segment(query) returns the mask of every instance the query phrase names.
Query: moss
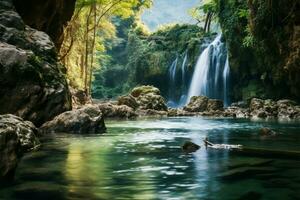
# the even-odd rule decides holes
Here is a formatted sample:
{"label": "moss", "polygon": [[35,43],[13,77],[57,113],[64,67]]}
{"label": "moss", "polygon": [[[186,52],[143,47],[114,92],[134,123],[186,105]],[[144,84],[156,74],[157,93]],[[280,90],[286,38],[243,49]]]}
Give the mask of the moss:
{"label": "moss", "polygon": [[144,86],[139,86],[134,88],[131,93],[132,96],[135,97],[139,97],[141,95],[150,94],[150,93],[158,95],[160,94],[160,92],[158,88],[148,85],[142,85]]}

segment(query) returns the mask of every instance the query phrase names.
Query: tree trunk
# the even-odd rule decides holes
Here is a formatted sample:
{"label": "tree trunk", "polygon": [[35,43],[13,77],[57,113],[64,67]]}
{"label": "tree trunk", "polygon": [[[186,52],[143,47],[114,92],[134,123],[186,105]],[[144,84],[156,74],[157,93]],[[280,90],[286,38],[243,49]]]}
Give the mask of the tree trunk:
{"label": "tree trunk", "polygon": [[89,25],[90,19],[92,12],[93,9],[91,5],[91,7],[89,13],[86,20],[86,24],[85,41],[85,61],[84,70],[85,68],[84,86],[85,93],[88,95],[88,85],[87,87],[88,81],[88,71],[89,73],[88,66],[88,62],[89,46],[89,36],[88,38],[89,32]]}
{"label": "tree trunk", "polygon": [[94,54],[95,45],[96,35],[96,31],[98,26],[96,25],[97,23],[97,16],[96,3],[93,4],[94,14],[94,19],[93,17],[94,23],[93,36],[91,48],[91,58],[90,67],[89,84],[89,95],[91,95],[92,81],[93,70]]}

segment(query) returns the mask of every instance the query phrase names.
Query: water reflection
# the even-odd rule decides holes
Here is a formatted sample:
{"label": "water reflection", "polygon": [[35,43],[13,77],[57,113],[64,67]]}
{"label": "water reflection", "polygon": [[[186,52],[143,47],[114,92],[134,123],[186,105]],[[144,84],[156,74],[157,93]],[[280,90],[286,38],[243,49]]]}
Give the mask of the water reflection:
{"label": "water reflection", "polygon": [[[0,199],[13,200],[22,199],[124,199],[233,199],[232,197],[247,199],[297,199],[300,189],[300,160],[265,158],[252,156],[248,157],[232,154],[228,151],[212,149],[205,149],[201,141],[207,136],[213,143],[223,143],[240,144],[255,147],[261,147],[279,149],[299,150],[300,134],[298,124],[254,123],[242,120],[209,120],[201,118],[170,118],[160,120],[146,120],[121,122],[113,121],[107,123],[108,133],[102,136],[98,135],[81,136],[75,135],[60,135],[53,139],[46,140],[41,150],[25,156],[19,166],[15,185],[0,189]],[[267,126],[276,129],[280,134],[274,139],[261,140],[258,134],[258,129],[263,126]],[[192,154],[184,154],[180,147],[187,139],[203,146],[200,150]]]}

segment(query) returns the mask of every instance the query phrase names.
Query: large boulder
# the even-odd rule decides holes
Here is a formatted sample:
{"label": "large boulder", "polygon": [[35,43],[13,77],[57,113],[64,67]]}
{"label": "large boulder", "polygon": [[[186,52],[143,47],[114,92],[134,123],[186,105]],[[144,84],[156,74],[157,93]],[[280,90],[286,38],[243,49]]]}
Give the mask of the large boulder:
{"label": "large boulder", "polygon": [[152,86],[146,85],[148,86],[143,86],[135,87],[131,92],[129,95],[119,97],[118,101],[118,105],[125,105],[130,107],[134,109],[145,110],[146,110],[167,111],[168,109],[164,99],[160,94],[160,92],[158,88]]}
{"label": "large boulder", "polygon": [[131,91],[131,95],[136,98],[142,95],[151,94],[156,95],[160,95],[160,92],[158,88],[152,86],[146,85],[142,86],[136,87]]}
{"label": "large boulder", "polygon": [[123,118],[127,119],[136,117],[137,115],[132,108],[125,105],[117,105],[110,103],[99,103],[101,104],[97,104],[97,105],[103,114],[104,118],[118,118],[123,119]]}
{"label": "large boulder", "polygon": [[8,180],[13,178],[14,173],[17,166],[18,162],[21,152],[21,147],[20,142],[17,135],[14,131],[10,130],[3,130],[1,127],[0,132],[0,185]]}
{"label": "large boulder", "polygon": [[137,99],[137,101],[139,105],[140,109],[146,110],[149,109],[160,111],[167,111],[167,106],[163,97],[159,95],[151,93],[147,93],[149,94],[140,95]]}
{"label": "large boulder", "polygon": [[13,178],[14,172],[17,166],[18,161],[23,152],[29,151],[39,146],[40,143],[37,137],[38,133],[36,127],[32,123],[28,121],[24,121],[24,120],[16,116],[9,114],[5,115],[0,115],[0,182]]}
{"label": "large boulder", "polygon": [[58,63],[55,46],[48,35],[43,32],[33,29],[25,25],[22,19],[15,10],[11,0],[2,0],[0,6],[0,106],[0,114],[13,114],[19,116],[24,119],[31,121],[38,126],[65,111],[71,109],[71,99],[65,76],[62,72],[66,70]]}
{"label": "large boulder", "polygon": [[182,150],[186,153],[190,153],[195,152],[200,149],[200,146],[190,141],[185,141],[183,145],[182,146]]}
{"label": "large boulder", "polygon": [[38,137],[37,139],[38,134],[38,130],[37,129],[32,122],[28,121],[24,121],[22,118],[9,114],[5,114],[7,115],[0,115],[0,132],[13,132],[17,135],[21,145],[22,151],[29,151],[39,146],[40,144]]}
{"label": "large boulder", "polygon": [[101,111],[97,105],[89,105],[83,107],[79,109],[74,110],[65,112],[57,116],[51,121],[47,122],[40,127],[40,131],[42,134],[49,133],[55,133],[60,132],[69,133],[84,134],[103,133],[106,129],[104,121],[103,115]]}
{"label": "large boulder", "polygon": [[207,106],[209,98],[205,96],[193,96],[190,100],[190,102],[183,108],[185,111],[192,112],[202,112],[207,110]]}

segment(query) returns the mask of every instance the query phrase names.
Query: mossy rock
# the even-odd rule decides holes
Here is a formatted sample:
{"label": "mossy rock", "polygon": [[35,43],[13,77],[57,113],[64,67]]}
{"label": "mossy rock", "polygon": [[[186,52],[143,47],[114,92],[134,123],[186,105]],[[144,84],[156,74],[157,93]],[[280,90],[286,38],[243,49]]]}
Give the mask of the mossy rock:
{"label": "mossy rock", "polygon": [[132,96],[137,98],[138,97],[142,95],[150,94],[159,95],[160,95],[160,90],[157,88],[152,86],[147,85],[143,86],[135,87],[131,92],[131,94]]}

